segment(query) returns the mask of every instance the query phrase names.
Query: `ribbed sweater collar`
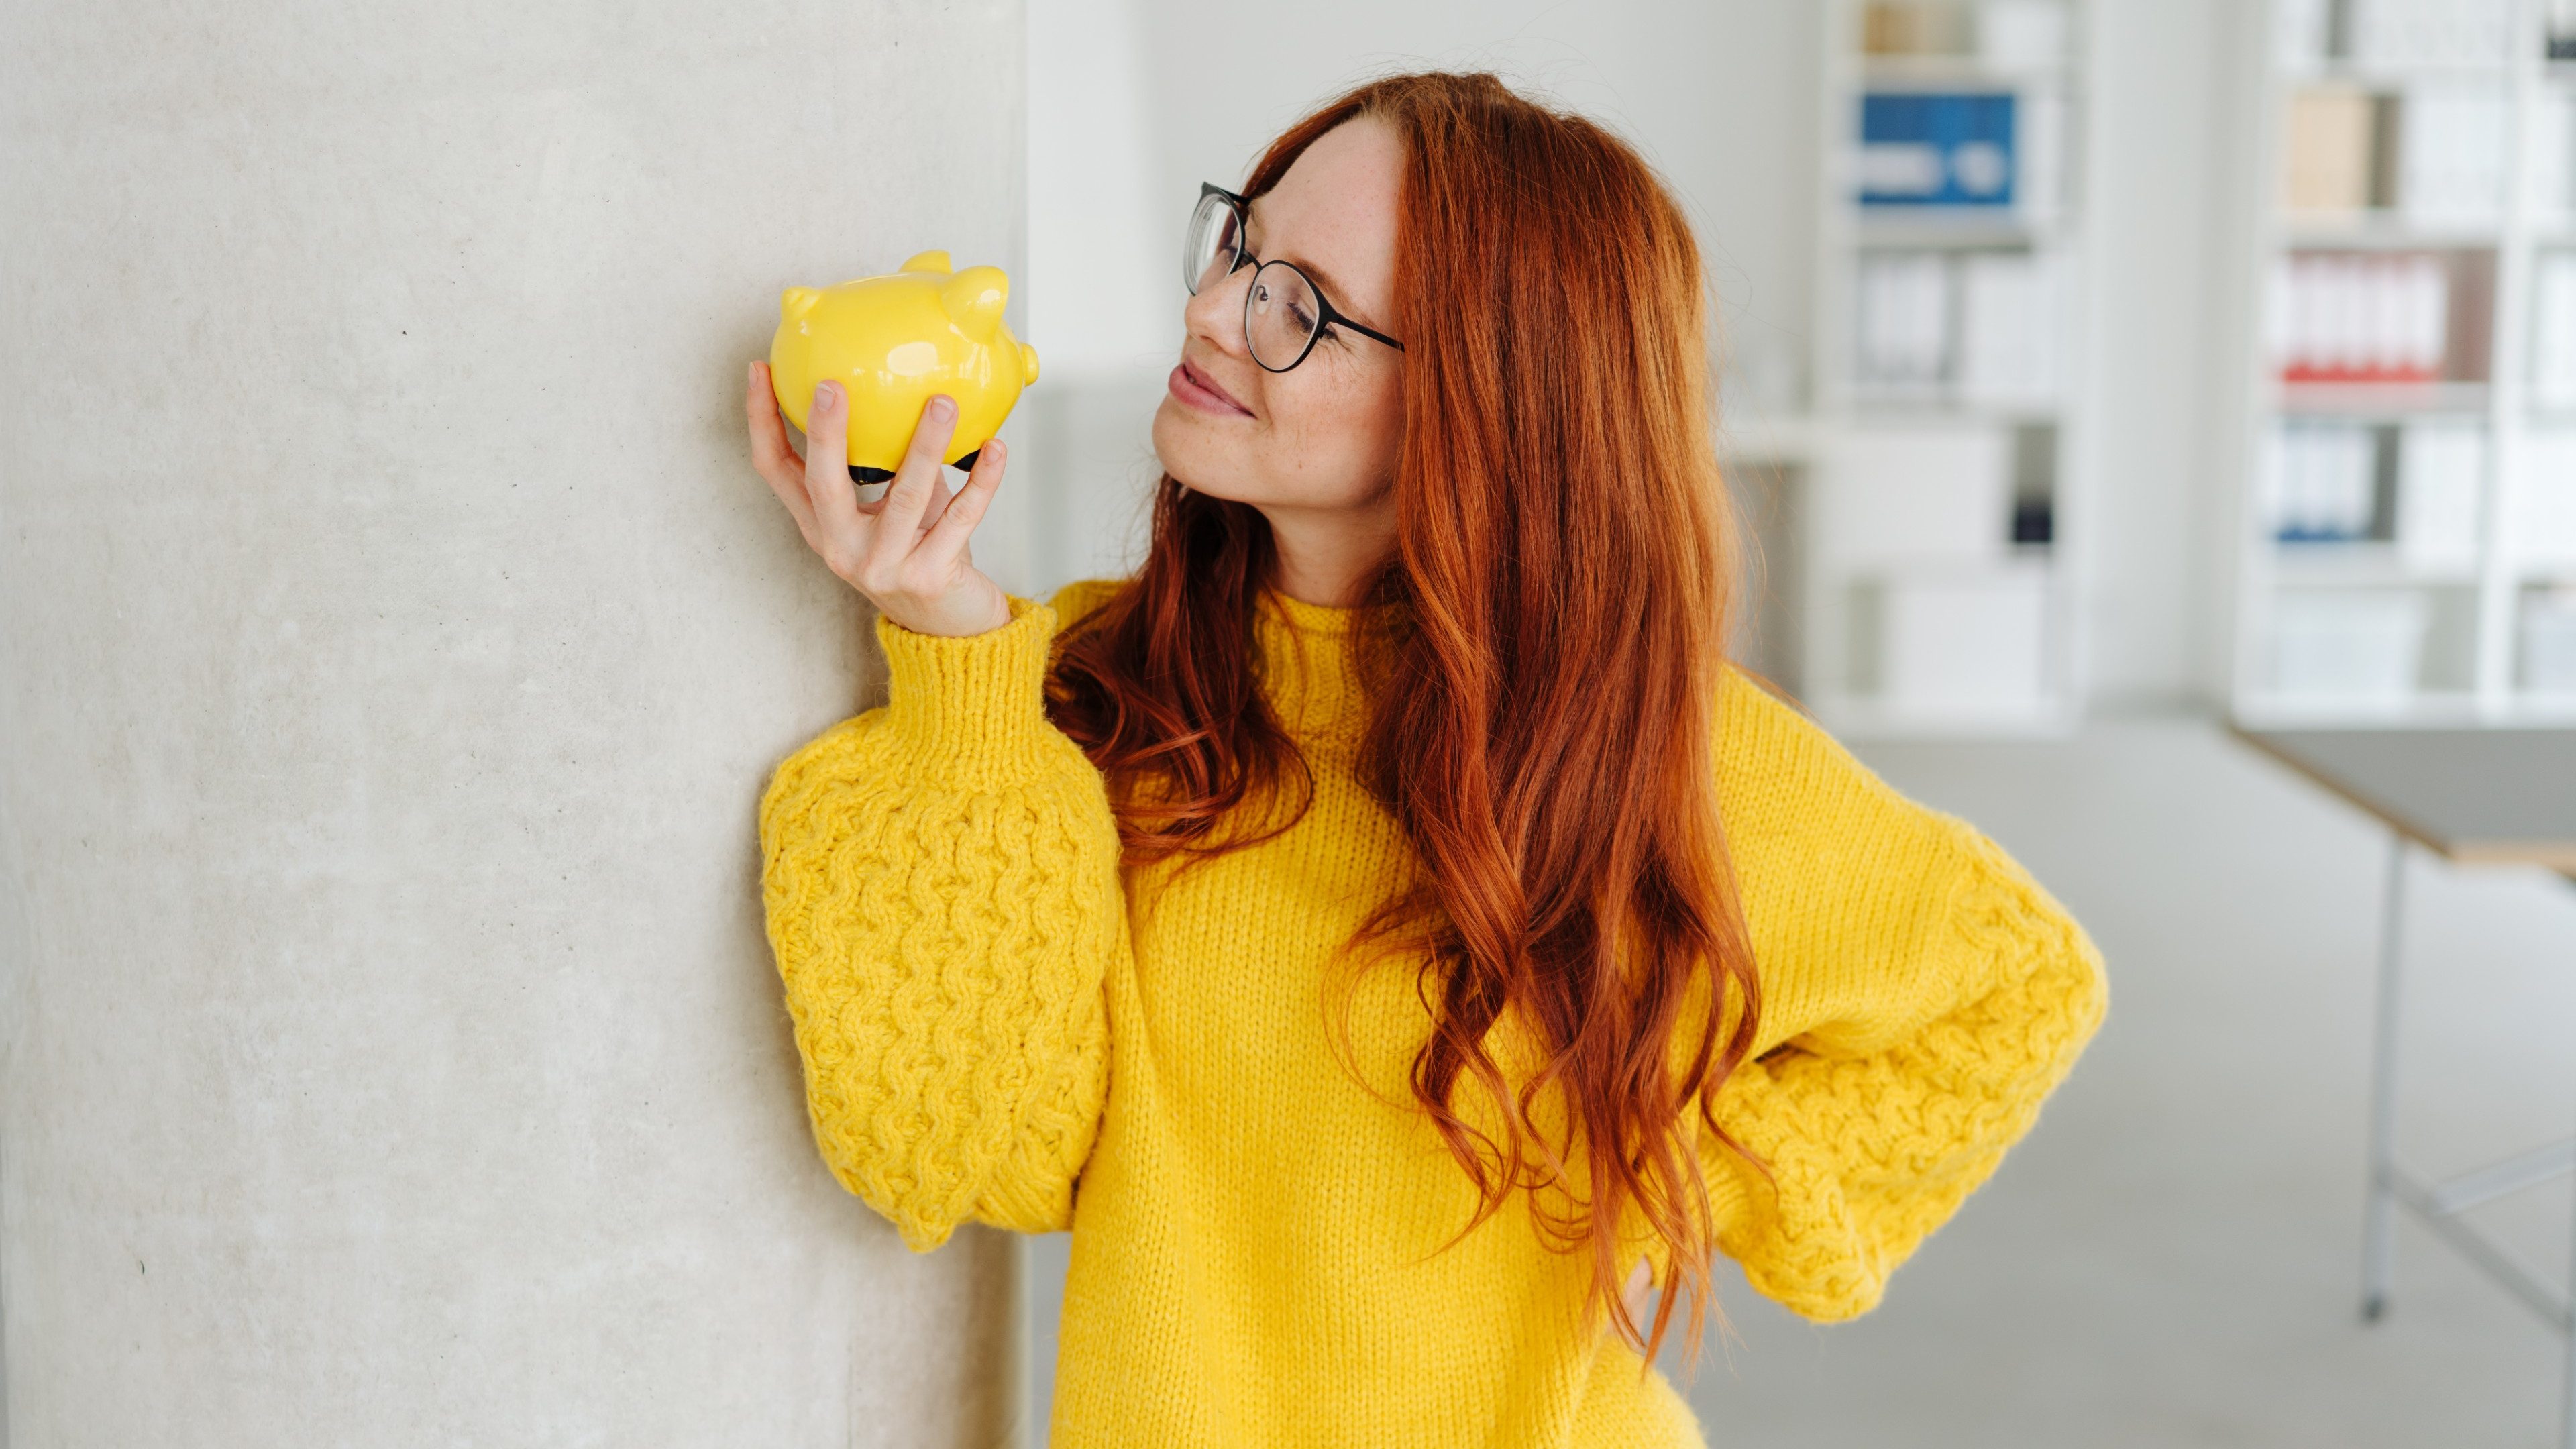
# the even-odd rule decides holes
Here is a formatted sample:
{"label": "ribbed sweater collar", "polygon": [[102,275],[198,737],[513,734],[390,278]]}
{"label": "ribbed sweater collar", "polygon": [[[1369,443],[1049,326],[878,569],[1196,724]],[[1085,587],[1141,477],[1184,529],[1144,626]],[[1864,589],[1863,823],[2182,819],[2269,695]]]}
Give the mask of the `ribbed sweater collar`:
{"label": "ribbed sweater collar", "polygon": [[1366,700],[1353,655],[1361,630],[1384,628],[1389,613],[1384,606],[1344,608],[1308,603],[1267,588],[1261,593],[1256,625],[1265,695],[1284,727],[1307,751],[1330,753],[1355,747],[1366,726]]}

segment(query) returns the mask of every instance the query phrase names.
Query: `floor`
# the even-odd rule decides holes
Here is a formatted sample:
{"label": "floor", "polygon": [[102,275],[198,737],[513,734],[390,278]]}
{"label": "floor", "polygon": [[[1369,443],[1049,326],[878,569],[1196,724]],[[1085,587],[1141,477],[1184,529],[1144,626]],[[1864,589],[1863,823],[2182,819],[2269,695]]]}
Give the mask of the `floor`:
{"label": "floor", "polygon": [[[1813,1326],[1762,1300],[1731,1270],[1717,1279],[1733,1336],[1711,1335],[1688,1389],[1712,1447],[2268,1446],[2349,1449],[2556,1445],[2565,1341],[2410,1221],[2399,1226],[2397,1295],[2387,1319],[2365,1328],[2356,1313],[2372,963],[2386,839],[2354,812],[2191,718],[2105,723],[2065,743],[1861,745],[1862,758],[1911,796],[1972,819],[2018,857],[2087,925],[2111,964],[2112,1010],[2083,1061],[1997,1175],[1897,1273],[1879,1310],[1848,1325]],[[2576,1102],[2576,891],[2536,871],[2457,871],[2412,860],[2400,1149],[2419,1169],[2444,1176],[2569,1133]],[[2571,1204],[2565,1178],[2477,1212],[2546,1274],[2568,1272]],[[1032,1384],[1042,1403],[1065,1240],[1031,1240]]]}

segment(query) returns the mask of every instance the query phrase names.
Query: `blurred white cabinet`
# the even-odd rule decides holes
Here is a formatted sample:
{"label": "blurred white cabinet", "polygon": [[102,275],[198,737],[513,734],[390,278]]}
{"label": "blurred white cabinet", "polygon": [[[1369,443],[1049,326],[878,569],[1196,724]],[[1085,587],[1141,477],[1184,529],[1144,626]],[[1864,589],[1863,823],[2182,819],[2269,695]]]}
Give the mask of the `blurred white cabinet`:
{"label": "blurred white cabinet", "polygon": [[2026,564],[1957,574],[1923,573],[1896,576],[1885,583],[1882,691],[1894,708],[1913,718],[1951,720],[1964,725],[2024,719],[2046,704],[2047,571],[2043,564]]}

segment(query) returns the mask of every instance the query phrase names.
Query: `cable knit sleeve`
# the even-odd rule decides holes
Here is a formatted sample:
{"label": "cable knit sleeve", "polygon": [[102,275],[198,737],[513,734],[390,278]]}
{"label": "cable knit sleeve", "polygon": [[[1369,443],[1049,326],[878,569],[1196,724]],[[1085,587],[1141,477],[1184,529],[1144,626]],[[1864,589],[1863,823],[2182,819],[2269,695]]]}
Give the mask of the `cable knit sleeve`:
{"label": "cable knit sleeve", "polygon": [[1130,951],[1115,828],[1100,774],[1044,714],[1042,688],[1057,608],[1013,597],[1010,623],[980,636],[947,638],[916,634],[881,618],[875,627],[889,664],[889,704],[838,724],[790,755],[776,770],[759,805],[766,921],[801,1057],[810,1125],[822,1156],[840,1183],[891,1220],[914,1252],[932,1250],[968,1219],[1028,1232],[1068,1227],[1074,1186],[1094,1140],[1108,1082],[1104,976]]}
{"label": "cable knit sleeve", "polygon": [[2108,1004],[2100,954],[2069,914],[1998,846],[1962,821],[1904,799],[1796,713],[1740,678],[1730,681],[1721,772],[1729,835],[1766,999],[1754,1057],[1732,1074],[1714,1103],[1716,1119],[1773,1169],[1776,1186],[1715,1141],[1702,1142],[1721,1248],[1740,1262],[1755,1289],[1814,1321],[1846,1320],[1877,1306],[1890,1274],[1999,1167],[2098,1028]]}

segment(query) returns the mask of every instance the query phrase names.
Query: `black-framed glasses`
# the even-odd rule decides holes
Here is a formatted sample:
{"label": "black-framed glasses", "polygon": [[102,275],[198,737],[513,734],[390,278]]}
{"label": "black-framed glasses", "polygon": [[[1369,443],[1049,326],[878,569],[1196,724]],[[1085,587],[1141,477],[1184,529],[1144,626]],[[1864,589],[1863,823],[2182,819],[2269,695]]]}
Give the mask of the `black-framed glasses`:
{"label": "black-framed glasses", "polygon": [[[1286,372],[1302,362],[1326,327],[1339,325],[1400,351],[1403,343],[1354,320],[1331,305],[1310,277],[1292,263],[1276,259],[1258,263],[1246,296],[1244,325],[1249,349],[1256,363],[1273,372]],[[1242,196],[1204,182],[1184,239],[1183,277],[1192,296],[1253,260],[1243,241],[1249,202]]]}

